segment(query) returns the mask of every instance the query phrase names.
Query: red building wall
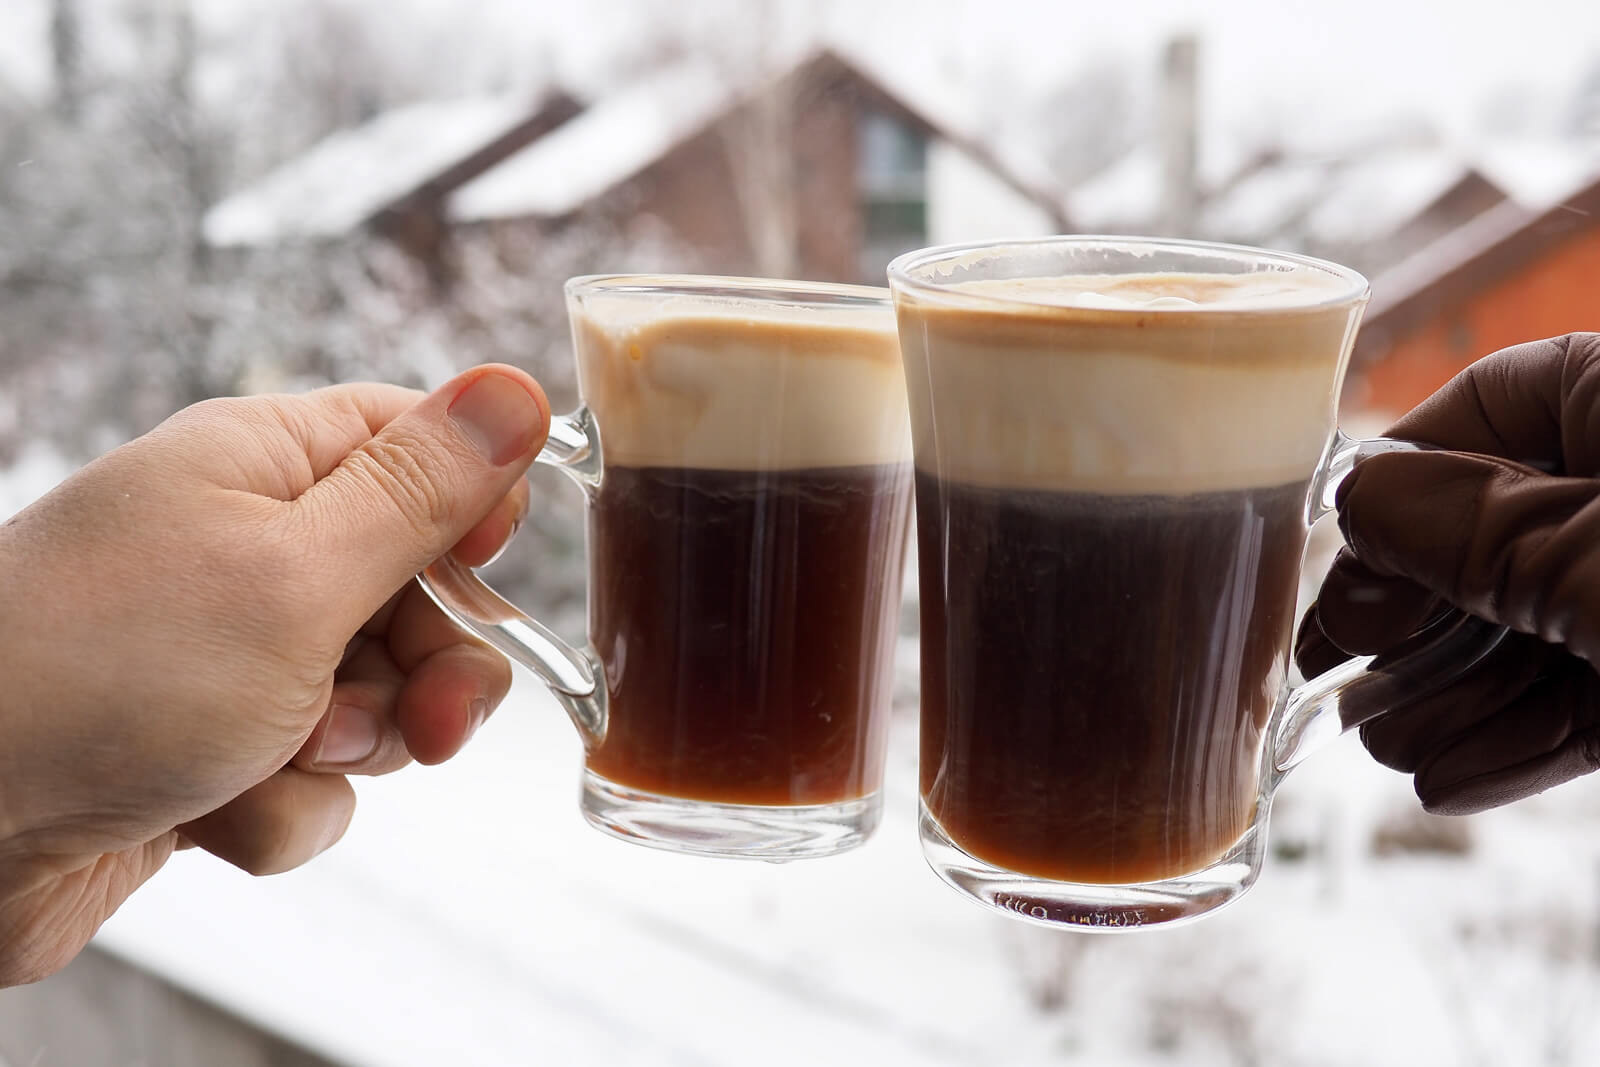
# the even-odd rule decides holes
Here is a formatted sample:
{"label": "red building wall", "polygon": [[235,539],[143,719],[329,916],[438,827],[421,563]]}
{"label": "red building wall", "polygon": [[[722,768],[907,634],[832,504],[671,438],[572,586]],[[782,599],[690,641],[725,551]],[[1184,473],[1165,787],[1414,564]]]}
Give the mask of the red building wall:
{"label": "red building wall", "polygon": [[1422,321],[1388,341],[1364,368],[1359,368],[1346,389],[1344,407],[1396,415],[1406,412],[1475,359],[1519,342],[1577,331],[1600,330],[1600,224],[1581,229],[1461,302],[1448,302],[1443,296],[1436,307],[1428,308]]}

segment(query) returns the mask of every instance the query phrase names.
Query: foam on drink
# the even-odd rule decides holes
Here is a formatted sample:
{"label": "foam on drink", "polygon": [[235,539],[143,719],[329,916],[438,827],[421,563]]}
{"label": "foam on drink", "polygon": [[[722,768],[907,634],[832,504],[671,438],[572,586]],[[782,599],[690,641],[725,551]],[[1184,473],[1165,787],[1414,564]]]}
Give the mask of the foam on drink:
{"label": "foam on drink", "polygon": [[906,462],[910,455],[904,387],[893,313],[887,304],[852,307],[752,304],[717,296],[646,297],[627,293],[599,293],[589,297],[573,319],[582,390],[599,423],[607,462],[639,467],[669,466],[721,470],[793,470]]}
{"label": "foam on drink", "polygon": [[[919,465],[948,479],[981,486],[1122,494],[1177,494],[1280,485],[1308,478],[1325,446],[1337,400],[1334,389],[1355,332],[1347,282],[1309,270],[1235,275],[1218,274],[1040,277],[976,281],[951,285],[947,301],[906,300],[899,313]],[[962,303],[963,295],[984,299],[982,306]]]}

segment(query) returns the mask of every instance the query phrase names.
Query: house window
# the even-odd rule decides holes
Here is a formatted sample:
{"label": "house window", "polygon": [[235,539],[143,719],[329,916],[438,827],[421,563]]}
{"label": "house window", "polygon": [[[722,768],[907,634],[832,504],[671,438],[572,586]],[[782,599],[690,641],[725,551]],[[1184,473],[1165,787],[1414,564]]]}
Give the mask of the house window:
{"label": "house window", "polygon": [[858,128],[858,185],[862,215],[862,243],[859,268],[863,281],[881,285],[888,262],[898,254],[927,244],[927,137],[900,119],[870,110],[862,115]]}

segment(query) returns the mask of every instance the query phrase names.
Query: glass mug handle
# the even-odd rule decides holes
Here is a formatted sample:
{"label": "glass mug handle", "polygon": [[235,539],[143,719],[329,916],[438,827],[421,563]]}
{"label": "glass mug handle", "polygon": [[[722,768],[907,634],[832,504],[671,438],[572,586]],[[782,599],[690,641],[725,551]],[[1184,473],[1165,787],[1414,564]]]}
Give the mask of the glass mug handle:
{"label": "glass mug handle", "polygon": [[[457,623],[535,673],[567,711],[589,747],[603,740],[607,722],[607,690],[601,665],[592,649],[572,646],[498,594],[472,570],[446,554],[418,575],[418,582],[438,606]],[[591,412],[584,406],[569,414],[553,418],[546,443],[535,462],[560,468],[588,491],[599,485],[602,463],[599,437]]]}
{"label": "glass mug handle", "polygon": [[[1315,751],[1341,734],[1379,717],[1401,703],[1435,692],[1464,675],[1500,644],[1508,632],[1506,627],[1463,613],[1449,613],[1416,636],[1432,635],[1425,643],[1373,672],[1368,669],[1377,656],[1356,657],[1292,690],[1271,733],[1271,785]],[[1313,488],[1308,519],[1313,522],[1335,510],[1334,503],[1338,488],[1357,462],[1377,454],[1431,450],[1430,446],[1388,438],[1352,439],[1338,430]]]}

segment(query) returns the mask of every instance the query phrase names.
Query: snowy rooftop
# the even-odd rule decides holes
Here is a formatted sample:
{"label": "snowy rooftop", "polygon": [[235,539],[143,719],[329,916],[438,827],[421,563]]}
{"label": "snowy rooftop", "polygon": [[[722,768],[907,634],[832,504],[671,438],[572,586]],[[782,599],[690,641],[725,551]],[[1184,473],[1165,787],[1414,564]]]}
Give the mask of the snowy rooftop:
{"label": "snowy rooftop", "polygon": [[1542,209],[1591,179],[1600,175],[1600,143],[1568,139],[1542,138],[1485,139],[1472,150],[1472,158],[1480,170],[1514,200],[1527,208]]}
{"label": "snowy rooftop", "polygon": [[1351,243],[1383,239],[1417,217],[1474,172],[1457,150],[1441,147],[1392,148],[1361,156],[1337,169],[1304,219],[1308,235],[1320,241]]}
{"label": "snowy rooftop", "polygon": [[[660,69],[596,102],[589,110],[456,190],[448,200],[450,218],[465,222],[524,217],[560,219],[641,172],[667,152],[724,115],[757,88],[696,59]],[[942,80],[874,64],[830,46],[793,52],[777,77],[787,76],[805,64],[832,56],[877,84],[907,110],[1045,206],[1056,207],[1053,178],[1046,163],[1022,143],[999,143],[973,106],[970,97],[945,87]]]}
{"label": "snowy rooftop", "polygon": [[205,239],[214,246],[257,246],[295,238],[338,236],[357,228],[384,207],[529,118],[539,106],[527,94],[518,93],[445,100],[424,101],[388,111],[360,126],[338,131],[253,184],[217,204],[204,218]]}
{"label": "snowy rooftop", "polygon": [[893,63],[873,59],[856,51],[837,46],[833,50],[844,62],[860,70],[947,141],[1024,194],[1040,208],[1056,215],[1068,208],[1059,192],[1060,183],[1052,168],[1019,131],[1010,131],[984,108],[993,106],[982,94],[967,90],[960,82],[917,67],[902,56]]}
{"label": "snowy rooftop", "polygon": [[1543,213],[1584,192],[1600,181],[1600,168],[1595,168],[1585,177],[1549,194],[1539,204],[1527,205],[1515,198],[1508,199],[1420,249],[1374,279],[1372,300],[1367,313],[1368,322],[1376,320],[1458,269],[1461,265],[1486,254],[1524,230]]}
{"label": "snowy rooftop", "polygon": [[596,102],[591,108],[457,189],[448,199],[448,214],[459,222],[520,217],[560,218],[631,177],[733,106],[735,89],[731,81],[705,62],[686,62],[661,69]]}

